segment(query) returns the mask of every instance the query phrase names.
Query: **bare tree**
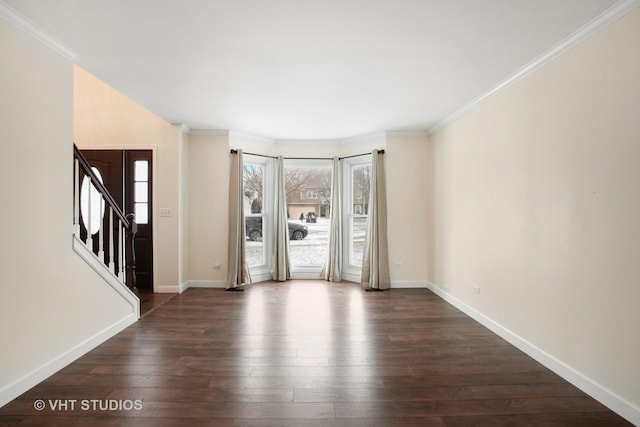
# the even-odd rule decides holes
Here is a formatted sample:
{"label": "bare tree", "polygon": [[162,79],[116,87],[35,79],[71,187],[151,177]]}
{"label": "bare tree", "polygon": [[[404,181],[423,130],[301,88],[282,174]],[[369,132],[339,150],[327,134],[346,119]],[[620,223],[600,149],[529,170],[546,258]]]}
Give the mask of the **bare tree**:
{"label": "bare tree", "polygon": [[368,213],[369,198],[371,178],[371,169],[368,165],[366,166],[358,167],[353,169],[353,186],[354,196],[361,195],[364,215]]}
{"label": "bare tree", "polygon": [[285,168],[285,189],[287,201],[299,199],[300,192],[311,190],[318,192],[322,192],[324,196],[329,196],[331,189],[331,170],[327,168]]}
{"label": "bare tree", "polygon": [[244,183],[244,191],[246,196],[251,197],[255,194],[261,201],[263,197],[263,170],[262,166],[258,165],[250,164],[245,164],[243,177]]}

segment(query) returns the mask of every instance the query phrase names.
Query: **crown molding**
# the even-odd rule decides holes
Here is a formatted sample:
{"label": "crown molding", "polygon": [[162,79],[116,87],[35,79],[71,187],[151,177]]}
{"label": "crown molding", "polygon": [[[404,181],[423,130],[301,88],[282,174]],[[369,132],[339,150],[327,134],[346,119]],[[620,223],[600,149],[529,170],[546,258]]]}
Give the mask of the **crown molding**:
{"label": "crown molding", "polygon": [[366,144],[370,143],[378,145],[385,145],[387,137],[387,132],[377,132],[375,133],[367,134],[354,137],[346,138],[340,140],[340,143],[345,146],[358,145]]}
{"label": "crown molding", "polygon": [[429,128],[428,132],[429,136],[438,130],[452,123],[488,100],[557,58],[607,26],[632,11],[640,5],[640,0],[620,0],[602,13],[562,41],[558,43],[541,55],[520,69],[501,83],[497,85],[482,95],[468,103],[453,113]]}
{"label": "crown molding", "polygon": [[40,27],[13,8],[5,3],[4,1],[0,0],[0,16],[16,27],[34,38],[43,44],[69,60],[73,60],[77,57],[77,53],[70,47]]}
{"label": "crown molding", "polygon": [[230,132],[229,130],[225,129],[188,129],[188,133],[189,135],[198,136],[229,136]]}
{"label": "crown molding", "polygon": [[243,132],[237,131],[230,131],[230,141],[238,140],[255,142],[260,143],[271,144],[271,145],[275,144],[275,140],[271,138]]}
{"label": "crown molding", "polygon": [[417,130],[397,130],[387,131],[386,134],[387,137],[425,137],[429,136],[427,130],[419,130],[415,129]]}

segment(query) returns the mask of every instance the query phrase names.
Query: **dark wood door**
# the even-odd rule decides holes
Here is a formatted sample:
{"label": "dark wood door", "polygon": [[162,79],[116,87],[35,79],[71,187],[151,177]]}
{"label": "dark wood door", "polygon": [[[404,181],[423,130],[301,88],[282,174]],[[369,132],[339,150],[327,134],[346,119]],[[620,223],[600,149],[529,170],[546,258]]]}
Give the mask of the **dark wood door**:
{"label": "dark wood door", "polygon": [[[103,179],[103,183],[125,214],[134,213],[135,220],[138,224],[138,231],[134,243],[136,263],[136,285],[138,289],[152,291],[153,285],[152,202],[151,196],[152,192],[152,150],[80,150],[91,166],[98,169]],[[97,252],[97,241],[94,241],[94,252]],[[80,231],[86,235],[86,229]],[[109,226],[105,221],[105,229]]]}
{"label": "dark wood door", "polygon": [[138,229],[134,243],[136,262],[136,273],[137,287],[141,290],[153,290],[153,253],[152,230],[153,224],[152,211],[152,150],[128,150],[124,152],[125,202],[126,212],[134,212],[135,220],[138,225]]}

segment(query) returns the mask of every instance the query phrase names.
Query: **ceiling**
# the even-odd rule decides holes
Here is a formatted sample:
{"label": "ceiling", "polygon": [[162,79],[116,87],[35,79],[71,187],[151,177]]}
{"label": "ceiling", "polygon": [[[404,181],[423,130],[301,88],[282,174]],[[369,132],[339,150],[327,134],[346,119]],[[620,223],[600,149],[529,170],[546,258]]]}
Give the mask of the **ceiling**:
{"label": "ceiling", "polygon": [[275,139],[346,139],[385,131],[429,129],[510,77],[617,3],[611,0],[175,0],[3,0],[9,6],[73,50],[78,65],[168,121],[199,129],[225,129]]}

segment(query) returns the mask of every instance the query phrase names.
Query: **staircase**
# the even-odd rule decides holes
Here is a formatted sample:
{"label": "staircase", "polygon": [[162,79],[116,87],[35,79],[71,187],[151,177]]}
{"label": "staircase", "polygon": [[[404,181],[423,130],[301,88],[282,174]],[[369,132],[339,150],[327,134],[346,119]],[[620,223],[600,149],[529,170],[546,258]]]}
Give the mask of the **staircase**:
{"label": "staircase", "polygon": [[74,144],[74,183],[73,248],[94,270],[131,304],[138,318],[140,317],[140,302],[136,285],[134,240],[137,229],[133,213],[125,214],[120,208],[103,184],[97,169],[93,168]]}

